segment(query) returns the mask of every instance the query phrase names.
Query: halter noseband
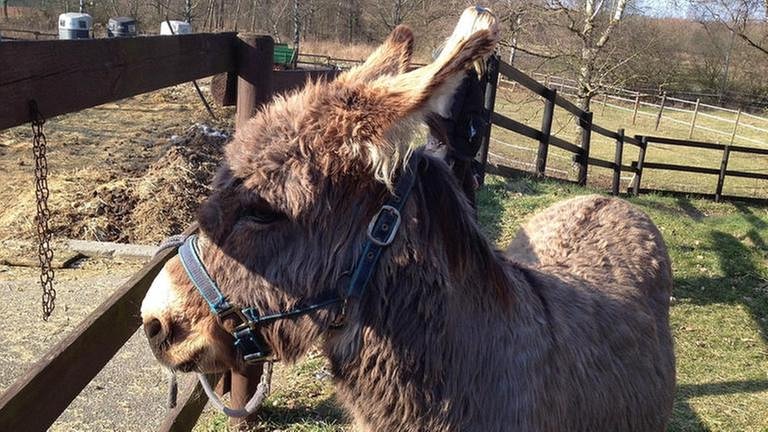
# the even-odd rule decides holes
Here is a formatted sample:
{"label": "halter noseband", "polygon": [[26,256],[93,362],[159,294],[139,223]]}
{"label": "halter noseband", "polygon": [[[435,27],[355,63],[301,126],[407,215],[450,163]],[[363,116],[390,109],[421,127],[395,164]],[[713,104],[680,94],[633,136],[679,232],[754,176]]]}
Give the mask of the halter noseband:
{"label": "halter noseband", "polygon": [[420,152],[415,152],[402,172],[395,188],[394,193],[372,218],[367,229],[367,234],[361,253],[355,263],[346,292],[342,295],[337,294],[335,290],[325,299],[307,306],[267,315],[260,315],[256,309],[251,307],[241,308],[231,304],[206,269],[201,259],[196,234],[186,238],[179,248],[179,258],[190,280],[207,303],[220,324],[226,319],[235,319],[239,321],[231,333],[235,340],[234,344],[246,364],[255,364],[269,360],[272,352],[260,331],[261,326],[278,320],[298,317],[337,304],[342,304],[342,321],[346,310],[346,304],[352,299],[361,300],[375,272],[383,251],[394,241],[402,221],[401,213],[415,184],[417,171],[421,158]]}

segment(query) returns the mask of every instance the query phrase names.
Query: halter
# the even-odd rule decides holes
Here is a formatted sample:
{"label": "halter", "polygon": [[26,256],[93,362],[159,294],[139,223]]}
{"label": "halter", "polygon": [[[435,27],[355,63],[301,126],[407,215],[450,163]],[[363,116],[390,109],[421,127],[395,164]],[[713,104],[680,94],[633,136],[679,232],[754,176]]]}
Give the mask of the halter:
{"label": "halter", "polygon": [[279,320],[295,318],[338,304],[342,305],[341,319],[337,322],[343,322],[349,300],[361,300],[376,270],[383,251],[394,241],[402,221],[401,213],[415,184],[418,165],[421,159],[420,153],[416,152],[412,156],[397,182],[394,193],[372,218],[367,229],[367,234],[361,253],[356,261],[346,290],[342,296],[335,291],[307,306],[296,308],[291,310],[262,315],[254,308],[250,307],[241,308],[230,303],[206,269],[201,259],[197,235],[192,235],[186,238],[179,248],[179,257],[188,277],[205,301],[221,326],[225,320],[233,319],[237,321],[236,327],[231,333],[235,341],[234,345],[246,364],[256,364],[270,360],[272,352],[260,331],[262,326]]}

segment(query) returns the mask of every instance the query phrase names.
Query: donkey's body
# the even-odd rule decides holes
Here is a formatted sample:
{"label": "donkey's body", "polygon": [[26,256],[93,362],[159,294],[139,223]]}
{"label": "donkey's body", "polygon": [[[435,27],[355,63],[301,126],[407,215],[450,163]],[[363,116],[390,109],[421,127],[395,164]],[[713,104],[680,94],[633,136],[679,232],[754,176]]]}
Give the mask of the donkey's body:
{"label": "donkey's body", "polygon": [[[359,264],[367,225],[389,199],[407,164],[411,134],[417,121],[444,109],[440,102],[455,89],[469,64],[493,51],[499,37],[496,25],[464,35],[456,31],[434,63],[408,72],[414,36],[402,26],[363,64],[328,83],[315,83],[262,109],[227,145],[225,162],[210,197],[200,209],[200,272],[210,275],[228,304],[278,318],[267,323],[250,321],[251,329],[280,360],[295,361],[319,342],[330,361],[341,398],[362,427],[370,432],[445,431],[662,431],[670,414],[674,381],[674,364],[667,317],[670,286],[670,262],[658,231],[646,216],[619,201],[593,197],[570,201],[544,213],[526,226],[514,243],[511,260],[495,250],[478,229],[463,195],[445,164],[425,156],[415,173],[416,185],[405,202],[398,234],[383,254],[363,298],[350,297],[346,308],[330,306],[290,317],[283,313],[345,291],[349,269]],[[245,368],[244,355],[232,343],[237,313],[220,323],[178,259],[171,259],[157,277],[141,306],[145,330],[155,355],[170,368],[206,372]]]}
{"label": "donkey's body", "polygon": [[[359,356],[350,362],[335,361],[333,337],[327,345],[341,400],[368,431],[663,431],[671,409],[674,385],[674,358],[667,314],[671,284],[669,260],[661,237],[647,217],[621,201],[592,196],[569,201],[544,212],[523,229],[513,245],[512,255],[526,253],[529,264],[503,262],[510,304],[505,305],[482,266],[467,266],[475,269],[459,285],[430,272],[429,266],[408,266],[387,277],[402,283],[387,283],[361,313],[365,320]],[[555,235],[560,243],[550,242]]]}

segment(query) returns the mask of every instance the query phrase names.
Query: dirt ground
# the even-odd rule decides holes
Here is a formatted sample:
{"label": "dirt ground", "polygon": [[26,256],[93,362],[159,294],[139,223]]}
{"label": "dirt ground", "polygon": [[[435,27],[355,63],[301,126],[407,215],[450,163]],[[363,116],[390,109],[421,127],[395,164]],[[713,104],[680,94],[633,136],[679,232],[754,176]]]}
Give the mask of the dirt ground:
{"label": "dirt ground", "polygon": [[[190,84],[186,84],[104,105],[77,113],[50,119],[45,126],[48,148],[51,225],[53,236],[108,241],[155,242],[189,224],[199,201],[207,194],[206,185],[218,165],[221,145],[227,140],[228,121],[214,122],[208,117]],[[0,240],[35,238],[35,218],[34,161],[31,150],[32,130],[27,125],[0,132],[0,168],[2,183],[0,196]],[[219,118],[230,118],[231,110],[219,110]]]}
{"label": "dirt ground", "polygon": [[[216,169],[231,126],[232,110],[215,109],[220,121],[211,121],[189,83],[48,120],[45,126],[48,146],[51,228],[54,238],[55,262],[59,264],[69,255],[64,246],[67,238],[152,244],[171,234],[178,233],[192,221],[198,204],[208,193],[207,185]],[[0,393],[6,389],[46,352],[142,266],[142,262],[93,259],[76,261],[75,268],[56,269],[57,306],[48,323],[41,320],[39,275],[35,263],[35,200],[31,129],[28,125],[0,132],[0,295],[3,299],[0,305]],[[156,429],[165,413],[166,389],[165,376],[152,356],[141,332],[137,332],[101,373],[96,377],[52,427],[53,431],[148,431]]]}

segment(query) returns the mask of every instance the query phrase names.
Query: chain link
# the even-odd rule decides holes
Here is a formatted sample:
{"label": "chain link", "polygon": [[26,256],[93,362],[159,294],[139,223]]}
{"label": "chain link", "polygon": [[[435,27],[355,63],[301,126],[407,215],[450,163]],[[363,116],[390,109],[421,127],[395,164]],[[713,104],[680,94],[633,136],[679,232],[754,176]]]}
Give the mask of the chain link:
{"label": "chain link", "polygon": [[49,227],[50,212],[48,208],[49,191],[47,182],[48,172],[48,163],[46,154],[47,148],[47,141],[43,128],[45,120],[39,110],[35,101],[30,101],[33,135],[33,150],[35,161],[35,180],[37,207],[37,216],[36,220],[38,240],[38,253],[41,269],[40,281],[42,289],[42,299],[43,319],[47,321],[55,307],[56,291],[53,286],[54,278],[54,273],[52,265],[53,253],[51,246],[51,233]]}

